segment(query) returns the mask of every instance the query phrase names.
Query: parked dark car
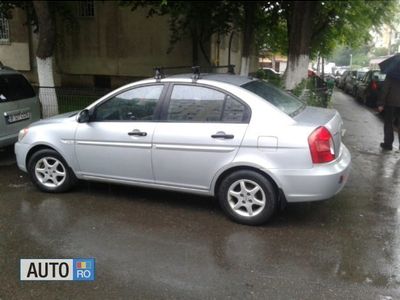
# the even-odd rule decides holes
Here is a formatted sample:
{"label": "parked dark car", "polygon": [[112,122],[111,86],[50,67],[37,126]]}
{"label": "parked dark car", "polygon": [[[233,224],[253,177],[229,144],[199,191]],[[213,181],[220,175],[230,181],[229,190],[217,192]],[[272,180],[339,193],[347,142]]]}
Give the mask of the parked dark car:
{"label": "parked dark car", "polygon": [[356,90],[356,98],[368,106],[372,107],[376,107],[378,98],[382,88],[383,82],[385,80],[386,74],[382,74],[379,70],[369,70],[365,75],[362,80],[358,84]]}
{"label": "parked dark car", "polygon": [[360,82],[364,77],[367,72],[368,71],[362,70],[358,70],[356,71],[351,71],[349,75],[346,77],[343,88],[345,92],[353,96],[355,96],[356,95],[357,87]]}
{"label": "parked dark car", "polygon": [[347,70],[348,71],[345,71],[339,79],[338,82],[337,87],[341,89],[344,89],[345,83],[346,80],[348,76],[351,76],[351,71]]}

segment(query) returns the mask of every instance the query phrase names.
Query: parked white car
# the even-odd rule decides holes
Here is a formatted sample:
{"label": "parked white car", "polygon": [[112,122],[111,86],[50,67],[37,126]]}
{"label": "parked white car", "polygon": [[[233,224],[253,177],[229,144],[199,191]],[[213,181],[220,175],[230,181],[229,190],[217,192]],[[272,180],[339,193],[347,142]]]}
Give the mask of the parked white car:
{"label": "parked white car", "polygon": [[297,98],[263,81],[241,76],[220,74],[208,74],[194,80],[189,74],[159,79],[148,79],[121,87],[100,99],[79,113],[70,113],[37,122],[20,132],[19,141],[15,146],[18,165],[21,170],[28,172],[34,184],[44,192],[63,192],[71,188],[77,179],[92,180],[186,192],[217,197],[225,213],[237,222],[254,225],[266,222],[276,210],[282,201],[297,202],[320,200],[330,198],[342,189],[348,178],[351,160],[350,153],[341,140],[342,119],[336,110],[308,107]]}

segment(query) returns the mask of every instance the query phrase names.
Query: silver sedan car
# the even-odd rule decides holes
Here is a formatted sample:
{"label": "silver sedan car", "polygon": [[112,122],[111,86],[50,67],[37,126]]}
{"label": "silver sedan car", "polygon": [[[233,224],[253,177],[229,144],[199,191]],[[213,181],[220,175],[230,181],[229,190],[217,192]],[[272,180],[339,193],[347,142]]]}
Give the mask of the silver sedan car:
{"label": "silver sedan car", "polygon": [[14,147],[19,168],[29,174],[32,181],[40,190],[47,192],[63,192],[69,190],[78,179],[101,181],[192,193],[217,197],[224,212],[232,219],[240,223],[254,225],[265,223],[282,203],[312,201],[331,198],[342,189],[348,178],[351,161],[350,153],[341,140],[342,120],[337,110],[309,107],[297,98],[263,81],[235,75],[219,74],[205,74],[195,79],[188,75],[179,75],[161,79],[148,79],[124,86],[103,97],[78,113],[70,113],[39,121],[20,131],[19,140]]}

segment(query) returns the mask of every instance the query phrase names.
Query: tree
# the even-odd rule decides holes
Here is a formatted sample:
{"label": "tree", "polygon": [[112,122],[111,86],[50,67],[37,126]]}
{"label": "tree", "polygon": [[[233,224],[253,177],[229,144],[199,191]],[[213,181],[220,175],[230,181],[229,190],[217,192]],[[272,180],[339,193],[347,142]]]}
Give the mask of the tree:
{"label": "tree", "polygon": [[285,77],[285,85],[286,89],[291,90],[295,88],[301,81],[307,73],[311,51],[312,28],[314,17],[318,3],[315,1],[295,1],[291,4],[291,8],[288,12],[287,22],[289,46],[288,47],[288,62]]}
{"label": "tree", "polygon": [[[56,39],[56,31],[52,14],[50,12],[49,5],[47,1],[34,0],[33,5],[37,19],[39,31],[39,39],[36,54],[37,69],[38,75],[39,86],[48,90],[44,93],[43,88],[40,89],[39,94],[43,107],[43,112],[44,118],[58,113],[58,103],[56,94],[54,89],[55,85],[53,67],[53,58]],[[52,89],[47,89],[49,87]]]}
{"label": "tree", "polygon": [[[267,2],[266,14],[278,16],[278,20],[277,24],[282,24],[286,25],[287,32],[288,58],[288,67],[285,74],[285,82],[286,88],[290,89],[297,85],[301,80],[307,76],[307,60],[314,57],[318,54],[323,57],[330,55],[335,47],[339,44],[345,44],[352,48],[356,48],[367,43],[370,38],[370,33],[371,29],[378,27],[384,22],[389,22],[398,8],[396,1],[387,0],[379,1],[352,0],[350,1],[314,1],[314,3],[293,1]],[[267,43],[277,35],[271,30],[269,39],[265,39]],[[285,49],[284,44],[275,48]],[[277,39],[285,43],[284,38]]]}
{"label": "tree", "polygon": [[243,35],[242,44],[241,63],[240,74],[246,77],[249,73],[250,62],[251,54],[254,53],[254,44],[256,24],[256,19],[258,6],[258,2],[247,1],[243,1],[243,18],[242,33]]}

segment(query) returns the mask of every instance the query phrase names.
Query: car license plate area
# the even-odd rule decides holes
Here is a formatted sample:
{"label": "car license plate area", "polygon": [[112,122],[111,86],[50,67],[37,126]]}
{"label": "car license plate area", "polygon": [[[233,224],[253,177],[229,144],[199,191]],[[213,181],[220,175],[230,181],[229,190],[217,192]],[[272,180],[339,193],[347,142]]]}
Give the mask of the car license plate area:
{"label": "car license plate area", "polygon": [[31,112],[27,111],[25,112],[21,112],[9,114],[7,113],[4,114],[5,119],[7,124],[10,124],[26,120],[31,118]]}

